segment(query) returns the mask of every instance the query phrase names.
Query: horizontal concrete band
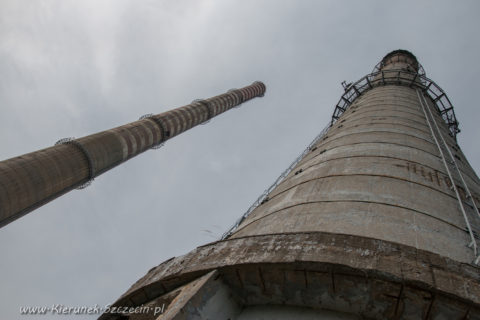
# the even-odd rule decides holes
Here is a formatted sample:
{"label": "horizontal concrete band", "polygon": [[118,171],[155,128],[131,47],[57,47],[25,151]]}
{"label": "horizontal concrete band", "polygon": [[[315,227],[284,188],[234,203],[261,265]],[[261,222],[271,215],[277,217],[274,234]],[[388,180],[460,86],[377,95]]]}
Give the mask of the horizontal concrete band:
{"label": "horizontal concrete band", "polygon": [[263,96],[266,88],[262,82],[256,82],[251,85],[239,89],[235,89],[220,95],[155,115],[115,128],[73,140],[67,139],[68,143],[62,143],[54,146],[0,162],[0,227],[5,225],[42,205],[75,188],[131,158],[155,146],[238,105],[255,97]]}
{"label": "horizontal concrete band", "polygon": [[[364,124],[366,119],[372,121],[376,121],[380,122],[382,120],[386,120],[395,121],[396,124],[406,124],[415,125],[417,129],[423,128],[424,132],[430,132],[428,125],[421,121],[417,121],[409,118],[402,115],[395,115],[391,114],[385,115],[376,115],[360,116],[349,120],[348,123],[354,123],[362,121]],[[342,124],[345,126],[346,118],[342,118],[342,119],[336,122],[331,129],[333,130],[337,127]]]}
{"label": "horizontal concrete band", "polygon": [[[391,140],[386,137],[381,137],[377,140],[367,139],[362,140],[357,138],[355,140],[328,146],[322,144],[318,144],[313,147],[311,152],[304,157],[296,167],[301,168],[312,161],[320,161],[331,154],[339,154],[355,156],[362,155],[375,157],[376,156],[390,155],[394,157],[401,158],[409,157],[408,161],[420,164],[433,170],[446,174],[445,168],[438,153],[430,149],[412,144],[408,141],[401,143],[394,139]],[[480,181],[473,170],[468,163],[462,164],[458,166],[465,178],[469,181],[469,185],[476,185],[473,190],[477,190],[480,185]],[[293,174],[297,170],[292,170]],[[453,177],[457,180],[457,175]]]}
{"label": "horizontal concrete band", "polygon": [[138,281],[116,302],[113,306],[138,306],[158,297],[212,270],[234,268],[241,270],[256,265],[265,264],[271,267],[284,266],[299,270],[315,270],[319,271],[330,270],[349,270],[370,279],[378,279],[419,289],[438,295],[444,295],[467,307],[480,308],[480,269],[471,265],[461,263],[432,253],[395,243],[357,236],[315,232],[309,233],[275,234],[229,239],[202,246],[183,256],[170,259],[152,269]]}
{"label": "horizontal concrete band", "polygon": [[[424,134],[429,135],[430,133],[427,126],[423,127],[425,128],[421,130],[420,126],[414,127],[411,123],[407,124],[399,122],[392,122],[384,121],[386,117],[379,116],[380,120],[375,120],[370,117],[360,118],[356,118],[350,122],[346,124],[339,124],[345,130],[351,132],[358,129],[368,128],[373,125],[377,128],[381,130],[386,130],[395,128],[397,129],[403,129],[409,131],[413,130],[413,133],[418,134]],[[368,119],[368,121],[364,120]]]}
{"label": "horizontal concrete band", "polygon": [[421,140],[425,143],[430,144],[434,146],[435,144],[426,137],[426,135],[421,134],[417,134],[414,132],[401,130],[400,128],[386,128],[377,124],[373,125],[369,128],[365,128],[361,129],[357,128],[350,129],[346,129],[340,132],[335,133],[329,133],[329,141],[334,141],[338,139],[354,135],[357,137],[361,136],[363,134],[377,134],[380,136],[390,134],[397,134],[405,136],[404,138],[409,139],[411,138]]}
{"label": "horizontal concrete band", "polygon": [[[398,164],[397,166],[406,168],[407,170],[411,170],[415,173],[422,176],[424,179],[428,179],[433,182],[437,178],[444,180],[448,177],[444,165],[442,168],[440,161],[431,164],[431,165],[424,163],[428,161],[422,162],[423,163],[407,158],[398,157],[387,155],[363,154],[354,154],[348,155],[348,153],[341,154],[337,153],[333,155],[325,151],[321,157],[316,157],[312,158],[308,161],[303,162],[302,167],[301,165],[302,172],[330,162],[333,164],[338,160],[347,160],[355,158],[373,159],[371,160],[380,159],[380,160],[385,159],[396,161],[401,161],[402,165]],[[473,195],[477,194],[477,198],[480,200],[480,183],[466,174],[465,178],[471,186],[471,190]],[[279,185],[280,186],[290,182],[288,181],[291,179],[296,177],[298,171],[294,171],[287,176]],[[461,182],[458,179],[458,177],[454,177],[454,179],[459,186]],[[439,180],[437,184],[442,184]],[[441,178],[437,175],[442,175]]]}
{"label": "horizontal concrete band", "polygon": [[[367,115],[374,116],[382,115],[383,116],[392,115],[403,116],[408,119],[411,119],[415,121],[421,121],[425,119],[420,113],[408,111],[404,109],[399,109],[383,107],[371,108],[367,108],[366,106],[362,106],[354,104],[353,106],[357,106],[361,108],[357,111],[353,113],[348,111],[344,113],[341,118],[347,120],[356,118],[358,116],[363,116]],[[374,90],[376,89],[371,89]]]}
{"label": "horizontal concrete band", "polygon": [[371,143],[391,143],[399,145],[408,146],[425,151],[433,155],[437,155],[438,154],[436,145],[427,141],[413,137],[407,140],[404,134],[393,132],[366,132],[364,133],[347,135],[336,137],[330,140],[328,136],[317,144],[315,146],[321,149],[328,149],[347,144],[362,143],[370,142]]}
{"label": "horizontal concrete band", "polygon": [[[439,170],[435,170],[421,164],[413,162],[407,159],[403,159],[391,157],[371,156],[354,156],[350,157],[346,156],[320,161],[313,163],[306,163],[291,175],[289,175],[269,196],[269,200],[280,194],[301,184],[318,179],[335,176],[361,175],[382,176],[388,178],[401,180],[425,187],[457,200],[456,196],[451,189],[452,183],[447,174]],[[480,200],[480,196],[477,185],[472,185],[471,190],[475,200]],[[464,192],[461,196],[462,201],[468,201],[467,196]],[[368,165],[375,162],[375,169]],[[461,182],[455,180],[460,189]]]}
{"label": "horizontal concrete band", "polygon": [[[393,110],[397,107],[415,112],[417,112],[421,115],[421,111],[419,108],[412,106],[418,103],[418,99],[413,93],[409,98],[396,96],[395,103]],[[375,97],[375,96],[369,99],[361,99],[364,97],[360,96],[357,100],[354,101],[354,104],[360,107],[365,108],[376,108],[380,106],[385,108],[385,103],[384,99],[379,99]],[[396,89],[393,85],[384,88],[389,88],[393,91]],[[392,96],[396,93],[392,92]]]}
{"label": "horizontal concrete band", "polygon": [[[385,156],[368,156],[354,155],[324,159],[318,159],[313,163],[306,163],[280,183],[276,189],[267,197],[269,201],[290,190],[302,184],[316,180],[331,177],[359,176],[384,177],[388,179],[383,182],[386,183],[391,179],[397,179],[400,181],[405,181],[404,190],[398,190],[391,194],[405,195],[406,188],[410,188],[409,183],[415,184],[415,188],[422,187],[441,193],[440,194],[430,193],[431,197],[439,198],[448,201],[448,198],[455,203],[454,208],[454,213],[458,200],[455,194],[452,190],[452,182],[446,173],[407,159]],[[464,189],[462,182],[457,177],[454,182],[459,192],[460,198],[464,204],[469,209],[474,209],[472,201]],[[470,189],[473,200],[477,206],[480,202],[480,189],[476,181],[467,176],[466,179],[470,185]],[[377,170],[373,171],[366,161],[370,161],[376,164]],[[348,164],[353,161],[358,160],[357,165],[348,167]],[[428,211],[435,212],[437,206],[432,206]],[[347,167],[340,167],[346,161]],[[413,204],[412,209],[417,207]],[[463,221],[460,226],[464,227]],[[361,187],[358,192],[363,190]]]}
{"label": "horizontal concrete band", "polygon": [[[239,231],[253,222],[258,222],[261,218],[274,215],[293,208],[297,208],[310,207],[313,203],[318,205],[330,203],[333,204],[349,204],[351,208],[345,208],[339,215],[338,219],[344,214],[351,212],[361,213],[366,211],[357,207],[357,205],[364,204],[370,204],[368,214],[374,214],[378,209],[378,216],[382,215],[381,208],[385,206],[398,209],[402,211],[408,210],[411,214],[423,215],[427,218],[433,219],[437,223],[442,223],[451,227],[462,233],[467,231],[466,227],[462,224],[449,221],[449,219],[435,214],[435,210],[433,213],[390,201],[383,199],[359,199],[344,197],[338,196],[336,197],[320,197],[302,201],[291,201],[287,203],[283,203],[279,206],[275,200],[264,202],[262,210],[252,212],[238,227],[237,231]],[[272,218],[271,222],[277,224],[280,220],[283,223],[277,229],[286,231],[282,220]],[[296,228],[312,228],[312,225],[298,225],[294,224]],[[362,221],[359,217],[359,220],[355,221],[354,225],[361,225]],[[421,226],[420,230],[428,230],[431,226]],[[351,227],[346,220],[343,227]],[[319,212],[319,219],[321,219],[323,214],[327,214],[328,212],[323,213]],[[412,225],[411,221],[407,220],[402,223]],[[461,213],[458,211],[458,220],[461,221]],[[266,227],[270,229],[275,227],[268,225],[261,226]],[[372,235],[376,233],[375,230],[370,230]],[[264,204],[274,203],[270,207]],[[294,221],[298,217],[289,217]],[[478,225],[475,225],[476,230],[478,230]],[[378,231],[383,234],[383,229]],[[392,218],[392,222],[397,220]],[[322,221],[326,223],[329,221]]]}
{"label": "horizontal concrete band", "polygon": [[[420,249],[427,249],[432,252],[441,253],[454,260],[469,263],[475,259],[471,250],[467,245],[469,238],[467,231],[423,212],[418,212],[411,209],[386,203],[366,201],[344,201],[320,201],[303,203],[286,207],[276,211],[258,216],[254,214],[250,215],[236,230],[230,237],[235,238],[256,235],[288,232],[328,232],[377,238],[376,239],[400,243]],[[282,224],[278,225],[279,220]]]}
{"label": "horizontal concrete band", "polygon": [[[428,196],[427,200],[434,198],[438,201],[442,200],[442,205],[455,212],[457,199],[452,195],[432,187],[425,184],[392,176],[376,174],[335,174],[304,180],[283,190],[269,198],[268,202],[275,201],[283,194],[287,197],[293,193],[298,194],[300,188],[305,189],[312,187],[322,186],[329,187],[328,195],[312,194],[306,193],[304,197],[298,197],[298,199],[285,201],[281,198],[277,200],[286,206],[295,203],[299,204],[317,199],[322,200],[332,200],[338,198],[347,200],[370,201],[374,202],[383,200],[386,201],[391,200],[392,205],[397,205],[414,210],[418,212],[428,212],[428,209],[433,212],[438,211],[439,208],[428,203],[415,201],[415,199],[402,201],[401,200],[410,195],[412,190],[422,192],[422,195]],[[391,189],[396,188],[395,193],[391,192],[385,193],[379,188],[372,187],[366,190],[360,187],[369,182],[374,183],[390,184]],[[458,220],[448,214],[445,221],[458,226],[463,225],[463,221],[460,217]],[[274,205],[277,210],[282,205]],[[342,193],[346,193],[351,195],[342,195]],[[268,212],[264,207],[262,211]],[[441,194],[433,193],[437,192]]]}

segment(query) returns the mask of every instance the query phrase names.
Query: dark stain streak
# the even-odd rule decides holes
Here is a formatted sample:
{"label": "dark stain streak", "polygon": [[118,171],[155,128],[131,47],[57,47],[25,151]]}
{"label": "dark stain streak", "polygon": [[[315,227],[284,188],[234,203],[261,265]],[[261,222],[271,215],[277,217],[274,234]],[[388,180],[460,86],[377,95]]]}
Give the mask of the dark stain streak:
{"label": "dark stain streak", "polygon": [[332,289],[333,293],[336,294],[335,279],[333,270],[331,270],[330,273],[331,277]]}
{"label": "dark stain streak", "polygon": [[258,271],[259,281],[261,285],[262,291],[264,294],[266,291],[265,282],[263,276],[261,269],[262,268],[258,268],[257,271]]}
{"label": "dark stain streak", "polygon": [[244,288],[243,280],[242,279],[240,274],[239,269],[235,269],[235,272],[237,277],[240,284],[240,287],[243,288]]}
{"label": "dark stain streak", "polygon": [[395,310],[394,314],[397,315],[399,310],[400,303],[403,295],[404,288],[404,284],[402,283],[399,294],[396,298],[397,299],[395,307]]}
{"label": "dark stain streak", "polygon": [[428,306],[428,308],[424,318],[426,320],[430,318],[430,316],[433,304],[434,304],[436,296],[434,292],[432,295],[432,298]]}

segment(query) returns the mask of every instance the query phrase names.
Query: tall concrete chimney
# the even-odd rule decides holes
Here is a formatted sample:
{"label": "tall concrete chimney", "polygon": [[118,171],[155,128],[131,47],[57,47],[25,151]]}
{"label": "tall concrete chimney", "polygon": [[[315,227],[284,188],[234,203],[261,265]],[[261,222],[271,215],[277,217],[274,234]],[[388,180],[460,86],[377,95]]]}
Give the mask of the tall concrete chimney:
{"label": "tall concrete chimney", "polygon": [[444,91],[428,77],[414,55],[404,50],[396,50],[385,56],[372,72],[355,83],[345,86],[345,92],[336,106],[330,124],[219,241],[199,247],[184,256],[173,258],[152,269],[138,281],[102,315],[102,319],[141,318],[131,310],[142,312],[141,317],[155,319],[283,319],[480,319],[479,229],[480,181],[457,144],[458,123],[452,106]]}
{"label": "tall concrete chimney", "polygon": [[240,89],[233,89],[224,94],[203,100],[195,100],[191,104],[156,115],[145,115],[135,122],[77,139],[68,138],[60,140],[54,146],[0,162],[0,227],[5,225],[69,191],[76,188],[82,188],[89,184],[94,178],[116,166],[151,148],[157,148],[166,141],[179,134],[197,125],[207,122],[212,118],[246,101],[258,96],[263,96],[266,88],[262,82],[256,82],[251,85]]}

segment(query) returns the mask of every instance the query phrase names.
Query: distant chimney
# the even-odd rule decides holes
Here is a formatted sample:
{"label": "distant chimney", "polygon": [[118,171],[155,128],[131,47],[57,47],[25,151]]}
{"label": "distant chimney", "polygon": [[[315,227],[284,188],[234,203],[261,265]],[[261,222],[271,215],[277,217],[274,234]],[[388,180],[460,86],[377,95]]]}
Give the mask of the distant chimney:
{"label": "distant chimney", "polygon": [[115,128],[77,139],[67,138],[59,140],[54,146],[0,162],[0,227],[5,225],[75,188],[82,188],[89,184],[95,177],[151,148],[157,148],[166,141],[181,133],[253,98],[264,95],[266,88],[262,82],[256,82],[251,85],[240,89],[233,89],[224,94],[203,100],[195,100],[191,104],[168,111],[160,114],[143,116],[137,121]]}

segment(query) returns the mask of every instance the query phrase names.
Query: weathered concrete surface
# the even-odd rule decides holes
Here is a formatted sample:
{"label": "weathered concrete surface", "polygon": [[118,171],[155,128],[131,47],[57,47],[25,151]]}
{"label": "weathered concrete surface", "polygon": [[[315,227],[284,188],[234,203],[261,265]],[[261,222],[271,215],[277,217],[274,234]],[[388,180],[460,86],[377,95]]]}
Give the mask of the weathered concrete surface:
{"label": "weathered concrete surface", "polygon": [[0,162],[0,227],[9,223],[27,213],[90,180],[125,161],[163,142],[236,106],[255,97],[263,96],[266,88],[262,82],[256,82],[251,85],[240,89],[232,90],[224,94],[204,100],[197,100],[188,105],[178,108],[118,127],[41,150],[6,160]]}
{"label": "weathered concrete surface", "polygon": [[[153,269],[135,284],[117,301],[117,305],[139,305],[178,288],[213,270],[217,271],[244,310],[277,310],[279,305],[345,312],[363,319],[480,319],[480,269],[471,263],[475,257],[472,249],[467,246],[470,240],[458,200],[452,186],[456,186],[474,232],[480,235],[480,221],[456,171],[450,179],[424,114],[417,90],[423,84],[413,73],[402,79],[398,70],[409,72],[421,69],[413,55],[404,51],[395,51],[385,57],[370,87],[347,108],[328,132],[269,195],[265,202],[254,210],[227,239],[200,247],[184,256],[172,259]],[[453,151],[460,170],[476,202],[480,204],[480,181],[450,134],[452,130],[441,117],[432,100],[428,97],[427,105],[448,145]]]}
{"label": "weathered concrete surface", "polygon": [[[340,118],[327,134],[268,197],[268,201],[256,208],[230,237],[240,237],[274,233],[323,231],[357,235],[401,243],[467,263],[474,261],[474,252],[467,246],[470,241],[464,218],[436,144],[433,139],[415,89],[404,86],[390,86],[375,87],[358,98]],[[449,143],[457,150],[456,154],[461,159],[458,163],[476,202],[480,204],[480,182],[453,139],[448,134],[448,128],[442,119],[438,117],[437,121]],[[467,196],[458,175],[453,175],[474,230],[480,235],[480,220]],[[436,113],[432,103],[430,108]]]}
{"label": "weathered concrete surface", "polygon": [[258,306],[247,307],[242,312],[236,319],[239,320],[289,320],[293,319],[300,320],[316,320],[320,319],[325,320],[349,320],[360,319],[358,317],[346,314],[340,314],[336,312],[296,307],[276,305],[262,305]]}
{"label": "weathered concrete surface", "polygon": [[215,270],[197,279],[182,287],[180,292],[168,307],[164,313],[157,317],[157,320],[184,320],[189,319],[193,320],[214,319],[235,319],[242,309],[233,298],[228,287],[224,284],[217,271]]}
{"label": "weathered concrete surface", "polygon": [[[432,305],[439,310],[443,307],[480,317],[480,273],[477,267],[411,247],[385,241],[349,235],[313,232],[304,233],[267,235],[230,239],[210,244],[196,249],[184,256],[172,259],[150,270],[148,274],[132,286],[114,305],[127,306],[139,306],[179,287],[215,269],[221,273],[225,281],[244,305],[265,304],[279,304],[283,301],[289,301],[288,305],[297,305],[369,315],[370,318],[381,319],[407,314],[412,307],[415,313],[433,312]],[[417,296],[426,296],[421,301],[417,301]],[[109,315],[103,315],[101,319],[110,319]],[[343,285],[344,280],[351,284]],[[439,301],[447,301],[438,305]]]}

